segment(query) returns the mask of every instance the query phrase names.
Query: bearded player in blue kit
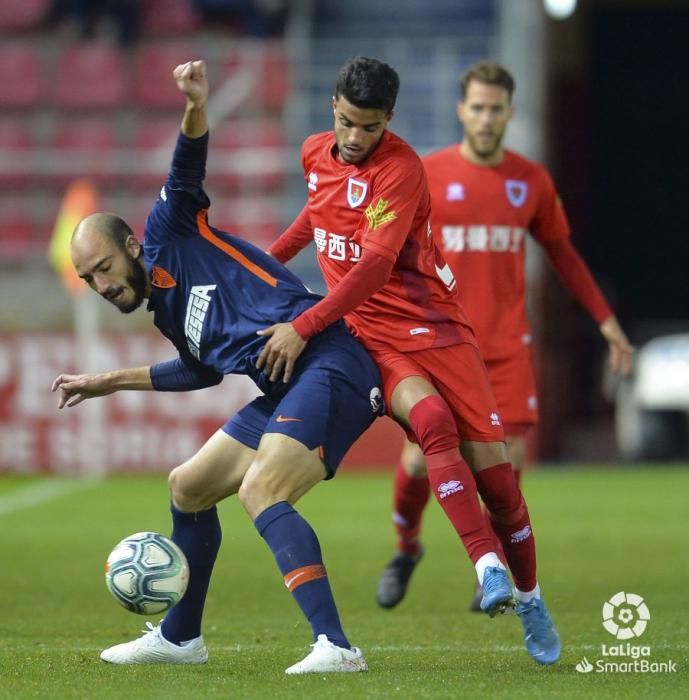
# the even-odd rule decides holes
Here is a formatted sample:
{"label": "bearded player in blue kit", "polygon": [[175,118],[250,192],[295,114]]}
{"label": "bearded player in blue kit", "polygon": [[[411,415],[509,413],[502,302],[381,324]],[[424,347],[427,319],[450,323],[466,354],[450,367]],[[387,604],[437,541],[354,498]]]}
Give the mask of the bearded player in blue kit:
{"label": "bearded player in blue kit", "polygon": [[81,221],[72,236],[71,255],[77,273],[91,288],[126,314],[137,309],[145,297],[157,328],[174,343],[180,357],[157,365],[84,375],[60,374],[51,387],[60,394],[59,408],[75,406],[86,399],[125,390],[186,391],[218,384],[226,374],[248,374],[264,393],[233,416],[193,457],[171,471],[169,481],[173,525],[172,538],[187,555],[191,573],[188,591],[161,623],[136,640],[103,650],[101,659],[115,664],[197,664],[206,662],[209,656],[200,630],[204,605],[222,534],[215,503],[235,493],[274,555],[285,582],[311,626],[314,640],[312,652],[285,672],[289,674],[366,671],[368,666],[360,650],[351,646],[341,626],[316,535],[292,505],[322,479],[331,479],[346,451],[382,411],[379,373],[372,359],[340,322],[312,339],[303,355],[291,366],[278,362],[268,376],[254,366],[273,324],[288,322],[319,301],[286,267],[253,246],[209,225],[207,215],[210,202],[203,189],[208,140],[206,69],[202,60],[179,65],[173,75],[187,102],[169,176],[146,223],[143,247],[123,220],[112,214],[94,214]]}

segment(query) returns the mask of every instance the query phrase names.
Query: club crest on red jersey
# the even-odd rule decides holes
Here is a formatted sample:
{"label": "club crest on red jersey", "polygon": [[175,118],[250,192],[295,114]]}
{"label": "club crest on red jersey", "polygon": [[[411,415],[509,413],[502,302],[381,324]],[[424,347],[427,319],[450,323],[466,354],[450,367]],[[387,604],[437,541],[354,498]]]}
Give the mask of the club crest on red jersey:
{"label": "club crest on red jersey", "polygon": [[465,192],[463,184],[458,182],[452,182],[447,185],[446,192],[446,197],[447,201],[461,201],[465,199]]}
{"label": "club crest on red jersey", "polygon": [[519,207],[523,205],[526,199],[528,191],[528,186],[526,182],[517,180],[507,180],[505,183],[506,192],[509,202],[515,207]]}
{"label": "club crest on red jersey", "polygon": [[368,189],[368,183],[354,178],[348,178],[347,195],[347,202],[351,208],[355,208],[361,205],[364,201],[366,197]]}

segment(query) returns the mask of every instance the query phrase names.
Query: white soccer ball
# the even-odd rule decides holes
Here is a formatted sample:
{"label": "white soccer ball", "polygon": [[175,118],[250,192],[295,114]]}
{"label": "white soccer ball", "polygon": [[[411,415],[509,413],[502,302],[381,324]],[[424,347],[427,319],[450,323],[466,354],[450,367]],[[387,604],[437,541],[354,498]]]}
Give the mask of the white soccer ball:
{"label": "white soccer ball", "polygon": [[119,604],[136,614],[153,615],[166,611],[178,602],[186,591],[189,579],[189,567],[185,555],[177,545],[165,536],[154,532],[141,532],[130,535],[117,544],[108,557],[105,569],[105,579],[107,587]]}

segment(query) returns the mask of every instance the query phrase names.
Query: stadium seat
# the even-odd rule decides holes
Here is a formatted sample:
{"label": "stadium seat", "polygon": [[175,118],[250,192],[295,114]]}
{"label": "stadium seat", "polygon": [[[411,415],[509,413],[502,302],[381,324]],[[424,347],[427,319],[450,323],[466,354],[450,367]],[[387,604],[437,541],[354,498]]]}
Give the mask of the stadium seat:
{"label": "stadium seat", "polygon": [[179,114],[175,116],[152,118],[141,118],[134,134],[131,146],[140,153],[135,159],[143,166],[137,171],[132,172],[132,180],[137,188],[147,188],[154,194],[159,190],[165,180],[169,167],[175,142],[180,129],[181,117]]}
{"label": "stadium seat", "polygon": [[217,197],[213,199],[209,212],[209,223],[215,227],[240,237],[263,250],[267,249],[282,231],[279,219],[278,203],[270,197],[254,196],[255,197],[244,196],[230,199]]}
{"label": "stadium seat", "polygon": [[41,76],[39,55],[31,48],[25,45],[19,46],[15,45],[0,47],[0,105],[1,109],[25,108],[34,107],[38,102],[41,96]]}
{"label": "stadium seat", "polygon": [[127,94],[127,89],[122,55],[116,47],[98,43],[67,47],[58,58],[55,76],[52,85],[52,95],[54,103],[59,107],[65,109],[109,109],[122,105]]}
{"label": "stadium seat", "polygon": [[273,190],[284,182],[284,143],[281,124],[278,120],[245,118],[225,121],[211,131],[211,144],[208,162],[208,172],[209,182],[215,187],[246,190],[248,188]]}
{"label": "stadium seat", "polygon": [[57,174],[56,178],[60,183],[69,182],[79,175],[89,178],[99,185],[114,183],[118,178],[115,168],[117,157],[116,147],[117,141],[113,121],[105,118],[100,120],[92,119],[66,120],[61,122],[56,130],[52,146],[61,153],[60,161],[71,162],[75,166]]}
{"label": "stadium seat", "polygon": [[151,190],[151,194],[133,197],[128,197],[126,201],[118,208],[111,209],[125,219],[138,239],[143,240],[145,224],[147,218],[158,197],[158,190]]}
{"label": "stadium seat", "polygon": [[29,180],[29,172],[25,167],[30,157],[30,150],[33,144],[33,138],[30,126],[24,121],[17,119],[2,119],[0,123],[0,185],[3,189],[23,187]]}
{"label": "stadium seat", "polygon": [[13,262],[27,257],[30,251],[33,237],[34,226],[31,217],[31,205],[28,197],[15,195],[0,197],[0,262]]}
{"label": "stadium seat", "polygon": [[174,43],[165,45],[153,44],[145,44],[137,51],[134,61],[134,88],[133,93],[135,104],[143,108],[168,109],[179,109],[182,104],[179,91],[172,77],[172,71],[175,66],[185,62],[197,56],[193,43]]}
{"label": "stadium seat", "polygon": [[284,107],[290,90],[289,79],[289,66],[284,46],[280,43],[268,45],[264,51],[262,68],[263,72],[262,78],[258,86],[254,97],[258,105],[272,110],[279,111]]}
{"label": "stadium seat", "polygon": [[4,33],[8,34],[33,30],[39,26],[47,11],[49,0],[3,0],[0,4],[0,33]]}
{"label": "stadium seat", "polygon": [[190,0],[144,0],[141,4],[140,31],[143,36],[168,35],[180,35],[194,33],[201,25],[201,18],[195,10]]}
{"label": "stadium seat", "polygon": [[289,66],[285,49],[281,42],[265,42],[261,44],[236,44],[226,49],[218,60],[216,69],[211,71],[212,88],[216,89],[230,76],[237,76],[243,72],[248,76],[253,76],[253,82],[247,100],[250,106],[279,113],[284,106],[289,92]]}

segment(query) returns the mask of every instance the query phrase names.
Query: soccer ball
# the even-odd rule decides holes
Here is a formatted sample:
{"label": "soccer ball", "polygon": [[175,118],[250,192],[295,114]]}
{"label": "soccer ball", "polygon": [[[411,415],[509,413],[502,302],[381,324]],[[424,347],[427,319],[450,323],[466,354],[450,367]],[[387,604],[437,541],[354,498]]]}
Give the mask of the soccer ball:
{"label": "soccer ball", "polygon": [[189,567],[186,557],[179,547],[165,536],[154,532],[141,532],[130,535],[117,544],[108,557],[105,568],[105,579],[108,590],[122,606],[135,613],[145,615],[153,615],[167,610],[176,604],[183,596],[187,588],[189,577]]}

